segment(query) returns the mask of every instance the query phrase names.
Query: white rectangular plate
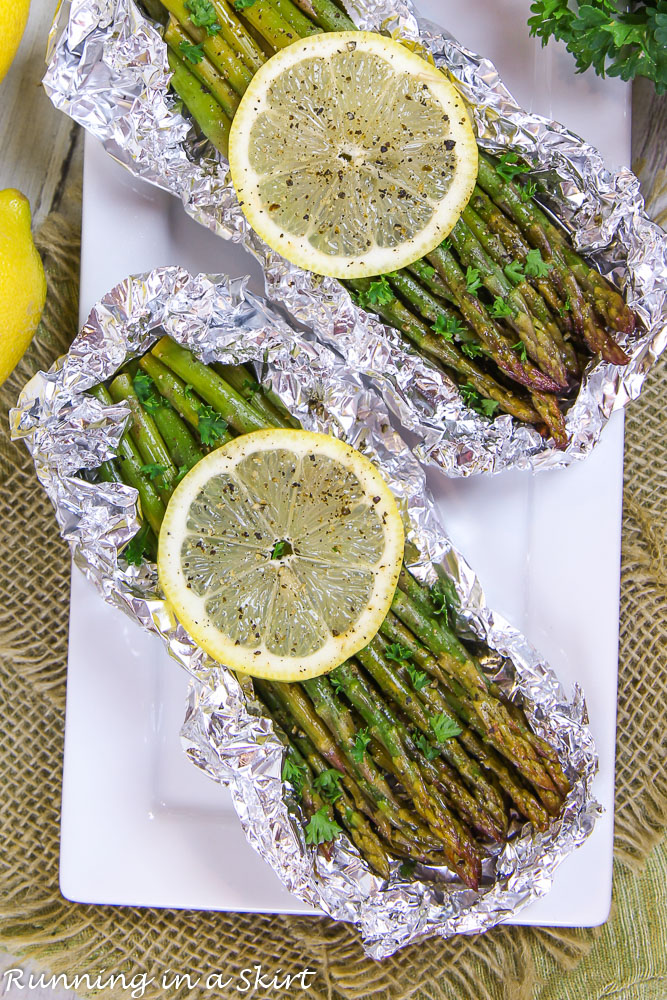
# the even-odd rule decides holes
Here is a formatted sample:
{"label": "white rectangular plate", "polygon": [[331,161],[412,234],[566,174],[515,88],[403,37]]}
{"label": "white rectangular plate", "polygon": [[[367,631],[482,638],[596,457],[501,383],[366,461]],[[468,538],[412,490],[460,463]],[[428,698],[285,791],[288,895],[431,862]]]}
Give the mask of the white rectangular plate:
{"label": "white rectangular plate", "polygon": [[[287,892],[269,867],[248,847],[227,793],[186,761],[179,742],[187,680],[157,641],[103,602],[79,573],[73,573],[61,839],[61,890],[68,899],[85,902],[291,913],[313,912]],[[614,762],[623,442],[622,416],[614,417],[596,451],[583,465],[535,476],[518,472],[468,480],[447,480],[433,469],[428,476],[446,529],[481,577],[490,604],[521,629],[549,660],[567,690],[577,681],[584,689],[601,764],[594,791],[606,810],[587,843],[560,867],[552,891],[515,918],[521,924],[594,926],[607,919],[611,894]],[[244,251],[220,240],[188,218],[177,200],[131,177],[88,138],[85,163],[81,311],[83,320],[95,301],[128,274],[176,263],[195,271],[251,274],[251,287],[262,291],[260,268]],[[557,46],[543,50],[527,34],[525,0],[470,0],[464,5],[448,5],[448,29],[464,43],[494,60],[517,99],[526,107],[562,121],[601,149],[611,166],[630,162],[629,88],[618,81],[574,76],[572,59]],[[436,21],[442,14],[437,0],[421,0],[422,13]]]}

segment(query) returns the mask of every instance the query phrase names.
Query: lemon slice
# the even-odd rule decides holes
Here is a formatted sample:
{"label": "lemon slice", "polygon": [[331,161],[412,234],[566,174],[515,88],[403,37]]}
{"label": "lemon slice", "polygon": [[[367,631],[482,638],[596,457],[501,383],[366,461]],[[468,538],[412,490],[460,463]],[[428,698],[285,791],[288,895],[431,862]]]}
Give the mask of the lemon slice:
{"label": "lemon slice", "polygon": [[404,537],[401,519],[394,497],[376,468],[356,450],[331,436],[290,429],[272,429],[239,436],[205,457],[185,476],[170,499],[160,533],[158,553],[158,577],[171,608],[192,637],[213,658],[237,670],[261,677],[293,682],[327,672],[368,643],[379,628],[391,605],[402,561]]}
{"label": "lemon slice", "polygon": [[315,34],[289,45],[267,61],[254,76],[236,112],[230,132],[229,155],[231,175],[242,208],[251,226],[270,246],[292,262],[314,272],[340,278],[369,276],[395,270],[433,250],[453,228],[473,191],[477,173],[477,146],[462,96],[438,69],[395,40],[371,32],[357,31]]}

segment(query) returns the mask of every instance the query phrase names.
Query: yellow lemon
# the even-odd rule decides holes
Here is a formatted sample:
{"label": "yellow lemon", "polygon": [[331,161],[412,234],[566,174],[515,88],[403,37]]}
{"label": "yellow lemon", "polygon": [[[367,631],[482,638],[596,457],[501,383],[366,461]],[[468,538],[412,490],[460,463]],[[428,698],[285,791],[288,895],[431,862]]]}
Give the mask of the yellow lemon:
{"label": "yellow lemon", "polygon": [[25,352],[34,334],[40,319],[46,296],[46,281],[42,262],[32,239],[30,206],[26,197],[15,189],[0,190],[0,385],[8,377]]}
{"label": "yellow lemon", "polygon": [[2,81],[14,58],[22,37],[28,17],[29,7],[29,0],[0,0],[0,81]]}

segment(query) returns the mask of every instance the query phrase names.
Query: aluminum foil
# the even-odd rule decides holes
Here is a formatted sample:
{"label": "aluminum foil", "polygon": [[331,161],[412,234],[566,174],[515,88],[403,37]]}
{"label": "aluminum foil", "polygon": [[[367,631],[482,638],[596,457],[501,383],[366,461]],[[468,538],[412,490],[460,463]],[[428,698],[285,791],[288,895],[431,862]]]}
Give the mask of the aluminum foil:
{"label": "aluminum foil", "polygon": [[360,28],[387,29],[422,45],[438,65],[446,69],[470,105],[481,148],[494,152],[514,149],[529,159],[546,190],[545,202],[570,229],[575,244],[618,284],[643,325],[634,336],[618,338],[632,359],[627,368],[591,360],[578,395],[566,417],[570,445],[562,452],[533,429],[504,414],[489,422],[466,406],[448,376],[406,346],[399,334],[354,304],[337,280],[318,277],[292,265],[262,242],[249,228],[237,202],[224,159],[207,143],[196,142],[190,125],[177,110],[168,89],[167,51],[158,31],[130,0],[66,0],[54,25],[44,86],[55,105],[100,138],[111,155],[134,173],[179,196],[189,214],[206,227],[249,248],[264,267],[268,295],[345,355],[350,365],[375,381],[390,409],[420,438],[415,451],[422,461],[434,463],[453,476],[515,468],[545,469],[563,466],[590,453],[611,413],[638,396],[646,374],[667,342],[667,236],[646,216],[637,178],[626,168],[615,174],[606,169],[600,153],[561,125],[520,109],[505,87],[492,63],[465,48],[443,30],[416,16],[408,0],[346,0],[349,12]]}
{"label": "aluminum foil", "polygon": [[[309,333],[299,333],[268,305],[247,291],[244,280],[191,274],[176,266],[125,279],[96,305],[68,353],[47,372],[40,372],[26,385],[11,416],[12,436],[24,439],[34,459],[36,471],[53,504],[63,538],[69,542],[76,563],[108,603],[122,609],[143,628],[161,637],[172,657],[192,675],[192,688],[182,735],[188,756],[214,779],[229,787],[248,841],[273,868],[290,891],[334,918],[356,924],[368,954],[379,959],[424,936],[480,932],[510,917],[549,890],[557,865],[589,836],[600,809],[590,789],[598,763],[580,690],[567,697],[551,670],[525,638],[487,607],[480,582],[446,537],[428,493],[423,469],[392,427],[381,401],[338,356]],[[126,403],[105,407],[84,390],[112,375],[125,360],[140,354],[165,332],[190,348],[203,362],[253,362],[258,379],[271,387],[306,428],[338,435],[373,459],[383,471],[403,511],[407,537],[419,554],[412,566],[417,577],[434,582],[437,572],[453,581],[460,601],[459,632],[483,640],[491,650],[488,668],[510,697],[523,700],[533,728],[557,748],[572,787],[561,816],[541,835],[516,822],[509,842],[488,852],[480,891],[469,890],[449,870],[418,868],[412,881],[401,877],[398,862],[388,883],[371,872],[347,838],[341,834],[329,861],[305,843],[302,823],[281,781],[283,743],[252,697],[252,690],[196,646],[162,601],[154,565],[130,566],[118,552],[137,530],[136,490],[122,484],[91,483],[84,474],[114,454],[129,413]],[[211,867],[225,864],[225,858],[211,856]]]}

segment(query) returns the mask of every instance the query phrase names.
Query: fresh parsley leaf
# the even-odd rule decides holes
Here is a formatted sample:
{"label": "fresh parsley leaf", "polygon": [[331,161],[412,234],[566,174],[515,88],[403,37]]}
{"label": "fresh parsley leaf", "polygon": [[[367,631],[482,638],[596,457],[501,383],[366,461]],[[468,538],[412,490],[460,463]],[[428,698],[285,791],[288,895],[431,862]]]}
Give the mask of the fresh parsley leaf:
{"label": "fresh parsley leaf", "polygon": [[186,0],[185,6],[190,14],[190,19],[195,26],[205,28],[208,35],[214,35],[220,32],[221,26],[218,20],[216,12],[210,0]]}
{"label": "fresh parsley leaf", "polygon": [[366,752],[366,748],[370,742],[370,737],[368,734],[368,728],[361,729],[363,730],[358,731],[353,742],[351,752],[353,759],[359,763],[363,760],[364,753]]}
{"label": "fresh parsley leaf", "polygon": [[427,760],[431,761],[439,756],[439,751],[438,747],[429,742],[429,741],[424,734],[420,734],[414,737],[415,744]]}
{"label": "fresh parsley leaf", "polygon": [[519,340],[516,344],[512,345],[512,349],[517,351],[519,356],[522,361],[527,361],[527,350],[525,345],[523,341]]}
{"label": "fresh parsley leaf", "polygon": [[400,643],[395,643],[387,646],[385,650],[385,655],[387,659],[392,660],[398,663],[403,663],[411,659],[413,655],[410,649],[401,645]]}
{"label": "fresh parsley leaf", "polygon": [[568,295],[565,302],[562,306],[558,307],[558,312],[560,316],[564,316],[567,312],[571,311],[571,303],[570,296]]}
{"label": "fresh parsley leaf", "polygon": [[460,603],[453,582],[448,579],[438,579],[435,584],[431,587],[430,593],[431,599],[435,607],[435,614],[443,614],[447,616],[449,609],[456,607]]}
{"label": "fresh parsley leaf", "polygon": [[175,476],[174,485],[178,485],[187,474],[190,471],[190,467],[186,465],[183,465],[178,467],[176,478]]}
{"label": "fresh parsley leaf", "polygon": [[255,0],[234,0],[234,6],[235,10],[241,12],[246,9],[252,6],[255,2]]}
{"label": "fresh parsley leaf", "polygon": [[328,812],[329,806],[324,806],[313,814],[306,827],[306,843],[316,845],[332,841],[338,834],[342,832],[342,828],[333,820],[329,818]]}
{"label": "fresh parsley leaf", "polygon": [[532,168],[524,164],[520,163],[517,154],[509,151],[501,156],[496,168],[498,174],[505,180],[509,182],[513,181],[517,175],[528,171]]}
{"label": "fresh parsley leaf", "polygon": [[141,466],[140,471],[146,475],[151,481],[155,481],[167,472],[167,467],[159,463],[149,463]]}
{"label": "fresh parsley leaf", "polygon": [[341,773],[334,768],[330,768],[320,773],[315,779],[313,783],[314,787],[320,791],[324,799],[331,804],[335,803],[342,795],[342,791],[340,787]]}
{"label": "fresh parsley leaf", "polygon": [[299,798],[301,797],[306,768],[306,764],[300,764],[287,757],[284,762],[282,772],[282,780],[290,783],[293,787],[295,795]]}
{"label": "fresh parsley leaf", "polygon": [[184,393],[187,398],[192,401],[196,400],[195,399],[194,388],[189,382],[184,385]]}
{"label": "fresh parsley leaf", "polygon": [[149,524],[144,524],[129,542],[123,551],[122,554],[128,564],[138,566],[143,562],[146,554],[147,544],[147,540],[150,529]]}
{"label": "fresh parsley leaf", "polygon": [[519,284],[523,280],[524,276],[523,265],[518,261],[513,261],[504,267],[504,272],[509,279],[515,284]]}
{"label": "fresh parsley leaf", "polygon": [[479,269],[474,267],[468,266],[466,272],[466,283],[467,291],[471,294],[476,294],[482,283],[480,277]]}
{"label": "fresh parsley leaf", "polygon": [[342,683],[338,676],[336,676],[334,671],[334,673],[328,675],[328,679],[334,690],[336,694],[340,694],[343,687]]}
{"label": "fresh parsley leaf", "polygon": [[553,265],[545,262],[542,258],[541,251],[536,248],[531,250],[526,254],[525,267],[525,271],[527,275],[534,277],[543,277],[552,269]]}
{"label": "fresh parsley leaf", "polygon": [[436,715],[429,717],[429,722],[438,743],[441,744],[450,739],[461,734],[462,730],[458,723],[444,712],[441,712]]}
{"label": "fresh parsley leaf", "polygon": [[476,408],[479,404],[481,397],[479,393],[474,388],[470,383],[466,383],[459,386],[459,391],[465,403],[472,408]]}
{"label": "fresh parsley leaf", "polygon": [[490,310],[490,315],[494,318],[505,318],[513,315],[513,309],[502,297],[496,296]]}
{"label": "fresh parsley leaf", "polygon": [[644,76],[654,81],[659,94],[667,91],[667,61],[664,55],[667,44],[667,0],[652,0],[648,3],[621,4],[608,0],[536,0],[530,5],[533,16],[528,19],[531,35],[538,35],[545,46],[551,37],[563,40],[576,62],[577,72],[582,72],[592,65],[599,75],[619,76],[625,81],[637,76]]}
{"label": "fresh parsley leaf", "polygon": [[227,430],[228,426],[226,422],[212,407],[205,405],[200,405],[198,412],[198,430],[201,440],[204,445],[211,446],[215,444],[224,434]]}
{"label": "fresh parsley leaf", "polygon": [[482,414],[488,417],[492,417],[500,405],[497,401],[486,398],[481,399],[480,407]]}
{"label": "fresh parsley leaf", "polygon": [[386,278],[382,275],[378,280],[371,281],[368,289],[365,294],[366,302],[370,305],[375,305],[380,306],[389,304],[394,298],[394,294]]}
{"label": "fresh parsley leaf", "polygon": [[538,191],[539,185],[537,182],[528,179],[520,189],[520,197],[523,202],[527,202],[533,198]]}
{"label": "fresh parsley leaf", "polygon": [[485,354],[486,352],[482,345],[473,343],[466,343],[461,344],[461,351],[470,358],[474,359]]}
{"label": "fresh parsley leaf", "polygon": [[424,276],[428,279],[435,277],[435,268],[430,265],[423,265],[422,270]]}
{"label": "fresh parsley leaf", "polygon": [[445,340],[452,341],[454,336],[457,336],[465,332],[465,327],[455,316],[446,316],[441,313],[436,318],[435,323],[430,327],[433,331],[444,338]]}
{"label": "fresh parsley leaf", "polygon": [[271,559],[281,559],[286,552],[288,548],[288,543],[284,540],[280,540],[275,543],[271,556]]}
{"label": "fresh parsley leaf", "polygon": [[152,414],[160,407],[161,403],[160,399],[154,394],[155,387],[152,379],[146,374],[138,371],[132,382],[134,390],[140,402],[148,414]]}
{"label": "fresh parsley leaf", "polygon": [[441,242],[440,247],[443,249],[447,251],[451,250],[452,246],[452,242],[450,238],[446,238]]}
{"label": "fresh parsley leaf", "polygon": [[250,394],[251,399],[260,389],[259,384],[255,381],[251,379],[247,378],[242,384],[242,389],[246,391]]}
{"label": "fresh parsley leaf", "polygon": [[195,44],[185,41],[180,42],[179,48],[181,53],[186,60],[192,64],[195,65],[201,62],[203,58],[203,43]]}
{"label": "fresh parsley leaf", "polygon": [[429,683],[430,679],[428,675],[425,672],[421,671],[413,664],[406,662],[405,666],[410,677],[412,685],[416,691],[420,691]]}
{"label": "fresh parsley leaf", "polygon": [[409,859],[402,862],[399,868],[399,874],[403,879],[408,880],[412,878],[416,867],[416,861]]}

